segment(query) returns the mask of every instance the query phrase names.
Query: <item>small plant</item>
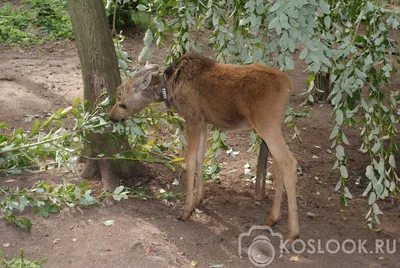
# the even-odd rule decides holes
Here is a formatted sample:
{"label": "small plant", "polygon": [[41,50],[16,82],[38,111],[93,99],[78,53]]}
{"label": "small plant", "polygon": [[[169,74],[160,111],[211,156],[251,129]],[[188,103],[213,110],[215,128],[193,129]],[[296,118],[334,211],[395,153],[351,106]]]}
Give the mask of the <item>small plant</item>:
{"label": "small plant", "polygon": [[66,1],[62,0],[24,0],[23,5],[17,9],[12,4],[7,4],[0,8],[0,43],[23,45],[39,44],[49,40],[72,39],[73,35],[72,27],[66,7]]}
{"label": "small plant", "polygon": [[147,193],[145,189],[138,187],[131,188],[129,187],[123,186],[119,186],[113,191],[115,192],[105,192],[101,194],[101,197],[110,196],[112,196],[114,200],[119,201],[123,199],[134,198],[145,199],[143,200],[157,199],[168,200],[178,198],[183,196],[184,194],[181,192],[167,191],[163,189],[160,189],[158,193],[153,195]]}
{"label": "small plant", "polygon": [[106,13],[110,24],[113,28],[121,30],[126,29],[131,29],[137,27],[141,30],[146,30],[152,23],[152,15],[147,12],[145,12],[146,8],[143,4],[148,4],[148,1],[140,0],[106,0]]}
{"label": "small plant", "polygon": [[72,39],[73,37],[72,25],[66,8],[66,0],[25,0],[24,3],[28,4],[30,10],[32,10],[34,15],[31,21],[32,24],[40,29],[40,35],[43,35],[45,40]]}
{"label": "small plant", "polygon": [[33,208],[33,214],[39,214],[46,219],[50,214],[59,212],[62,206],[74,207],[79,206],[91,206],[98,203],[97,199],[109,196],[113,197],[114,200],[119,201],[130,198],[138,198],[147,200],[156,199],[168,200],[182,197],[184,193],[161,190],[156,194],[148,194],[144,189],[136,187],[132,188],[121,186],[117,187],[113,192],[109,192],[105,191],[95,198],[92,194],[92,191],[84,180],[79,185],[69,184],[63,179],[61,185],[52,186],[48,185],[44,181],[40,181],[30,188],[24,188],[24,189],[0,186],[0,218],[12,223],[25,230],[30,232],[32,224],[29,218],[17,216],[28,207]]}
{"label": "small plant", "polygon": [[0,251],[0,267],[11,268],[39,268],[43,266],[41,265],[47,262],[45,258],[40,261],[32,261],[25,259],[24,254],[24,252],[21,248],[20,255],[17,257],[5,259],[4,259]]}
{"label": "small plant", "polygon": [[77,186],[72,184],[68,184],[63,179],[62,184],[53,187],[48,185],[44,182],[40,181],[31,188],[19,189],[19,187],[14,188],[1,186],[0,191],[0,217],[15,224],[19,227],[27,231],[30,231],[32,224],[28,218],[16,216],[15,211],[22,212],[28,207],[32,207],[34,214],[40,213],[42,217],[46,218],[52,213],[56,213],[60,211],[60,206],[65,205],[72,207],[79,205],[87,206],[92,205],[97,203],[85,181],[83,181]]}
{"label": "small plant", "polygon": [[[103,102],[99,103],[93,111],[87,111],[87,104],[76,99],[70,107],[59,110],[42,123],[35,119],[31,130],[27,132],[20,128],[15,130],[11,133],[0,134],[0,172],[15,173],[20,173],[27,169],[40,169],[44,170],[63,166],[76,172],[78,158],[82,149],[86,136],[90,132],[101,133],[106,131],[117,137],[122,136],[131,143],[131,151],[113,155],[98,154],[94,159],[109,159],[134,160],[163,163],[174,171],[173,164],[179,163],[181,158],[171,155],[168,151],[177,152],[181,148],[182,122],[178,116],[165,114],[149,108],[123,123],[114,123],[106,121],[107,109],[112,103],[108,97]],[[167,125],[168,131],[174,131],[173,136],[177,138],[161,145],[158,141],[158,132],[154,129],[161,124]],[[75,125],[66,127],[62,120],[67,117],[75,119]],[[0,123],[0,128],[7,130],[7,124]],[[171,125],[177,125],[179,130],[172,129]]]}
{"label": "small plant", "polygon": [[218,175],[222,168],[221,164],[217,161],[216,157],[220,155],[221,149],[226,150],[230,149],[225,143],[226,138],[227,136],[225,131],[212,127],[211,132],[212,132],[212,136],[210,139],[211,144],[206,153],[205,163],[203,168],[204,180],[218,180]]}
{"label": "small plant", "polygon": [[14,11],[12,4],[7,4],[0,8],[0,43],[19,44],[28,44],[35,38],[34,34],[28,31],[27,29],[29,25],[30,21],[28,12],[22,11]]}

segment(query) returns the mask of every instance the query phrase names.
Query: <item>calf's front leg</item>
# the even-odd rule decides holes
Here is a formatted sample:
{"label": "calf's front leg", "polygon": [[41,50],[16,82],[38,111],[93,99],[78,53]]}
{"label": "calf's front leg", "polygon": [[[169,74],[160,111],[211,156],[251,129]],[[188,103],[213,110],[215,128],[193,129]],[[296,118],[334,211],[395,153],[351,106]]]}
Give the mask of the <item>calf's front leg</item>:
{"label": "calf's front leg", "polygon": [[196,169],[196,162],[197,151],[199,150],[200,136],[202,126],[203,122],[186,121],[185,125],[185,129],[187,142],[187,146],[185,158],[186,168],[186,188],[187,186],[186,195],[186,199],[185,204],[181,212],[180,218],[183,220],[189,218],[191,214],[195,207],[194,180],[195,173]]}

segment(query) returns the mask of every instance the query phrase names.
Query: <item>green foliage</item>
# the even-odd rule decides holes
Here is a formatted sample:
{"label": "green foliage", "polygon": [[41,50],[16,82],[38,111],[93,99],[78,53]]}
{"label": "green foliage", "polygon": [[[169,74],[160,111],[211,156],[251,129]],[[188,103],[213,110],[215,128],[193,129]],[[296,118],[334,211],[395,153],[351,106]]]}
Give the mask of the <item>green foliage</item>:
{"label": "green foliage", "polygon": [[114,36],[113,40],[117,57],[119,69],[122,77],[124,81],[128,79],[130,79],[128,78],[134,74],[129,70],[128,65],[131,61],[128,54],[123,48],[122,42],[123,42],[125,38],[126,37],[121,34],[117,34],[119,35]]}
{"label": "green foliage", "polygon": [[41,43],[49,40],[68,39],[73,39],[72,26],[66,8],[66,1],[62,0],[24,0],[24,5],[18,8],[18,9],[10,4],[7,4],[0,8],[0,43],[26,45]]}
{"label": "green foliage", "polygon": [[[170,63],[186,51],[203,51],[198,32],[209,32],[208,46],[215,50],[218,60],[222,62],[245,64],[256,62],[273,65],[282,70],[294,70],[293,52],[300,50],[299,58],[307,64],[308,77],[306,93],[308,102],[313,102],[312,92],[316,90],[314,82],[316,72],[331,75],[332,91],[329,98],[334,107],[332,114],[335,124],[330,137],[336,158],[334,165],[340,175],[335,190],[341,193],[343,205],[353,197],[347,184],[352,175],[349,171],[345,148],[349,143],[344,131],[347,126],[360,126],[361,152],[369,155],[370,163],[366,168],[365,176],[370,182],[364,192],[371,206],[367,215],[368,227],[372,228],[374,223],[379,223],[380,210],[377,201],[398,194],[399,181],[395,158],[399,149],[394,139],[398,137],[396,126],[400,118],[399,106],[400,96],[399,89],[393,88],[392,80],[397,71],[396,67],[399,62],[398,45],[390,38],[389,31],[393,29],[398,30],[400,23],[400,9],[386,6],[384,1],[350,0],[289,0],[267,1],[258,0],[208,1],[197,1],[158,0],[137,3],[137,10],[148,13],[149,27],[145,32],[144,47],[139,56],[139,60],[148,60],[152,57],[151,48],[154,43],[159,47],[164,46],[167,39],[170,53],[165,62]],[[0,136],[0,167],[8,170],[38,163],[44,159],[54,159],[57,166],[68,165],[80,151],[87,132],[111,131],[117,137],[124,136],[131,142],[134,157],[130,159],[153,162],[159,161],[171,166],[181,158],[168,155],[167,150],[177,154],[183,146],[182,122],[179,117],[162,114],[153,109],[147,109],[124,124],[114,124],[104,121],[105,109],[101,107],[90,113],[83,108],[77,108],[75,104],[65,112],[61,111],[46,125],[35,124],[32,136],[19,129],[10,134]],[[212,145],[208,152],[205,169],[206,177],[214,177],[221,167],[212,159],[224,145],[224,132],[213,130]],[[8,5],[0,11],[9,22],[25,34],[32,20],[20,16],[13,22],[14,11]],[[173,141],[165,144],[159,144],[155,127],[163,123],[174,136]],[[127,55],[120,45],[117,51],[120,68],[129,76]],[[75,117],[76,123],[72,130],[62,127],[54,128],[63,116]],[[287,110],[285,123],[291,126],[296,118],[309,115]],[[6,35],[1,29],[5,24],[0,24],[1,39],[11,33],[17,37],[20,33],[7,28]],[[114,156],[97,155],[96,159],[106,157],[128,159],[122,153]],[[251,147],[257,149],[257,137],[253,135]],[[30,38],[21,35],[20,42]],[[134,1],[118,1],[123,5]],[[110,104],[108,100],[102,103],[105,107]],[[174,129],[171,124],[177,124],[178,128]],[[298,132],[295,128],[295,137]]]}
{"label": "green foliage", "polygon": [[47,262],[46,258],[41,260],[42,261],[30,261],[24,258],[24,252],[21,248],[20,252],[20,256],[12,258],[4,259],[0,251],[0,267],[11,268],[29,268],[27,267],[34,268],[39,268],[43,266],[41,265]]}
{"label": "green foliage", "polygon": [[183,196],[183,193],[179,192],[168,191],[162,190],[156,194],[149,194],[143,189],[138,187],[132,188],[121,186],[117,187],[113,192],[104,192],[96,198],[92,195],[92,191],[84,180],[79,185],[69,184],[63,179],[61,184],[53,186],[47,185],[44,181],[40,181],[30,188],[21,189],[18,187],[10,187],[0,186],[0,217],[9,222],[14,224],[27,231],[31,230],[32,224],[29,218],[19,216],[19,214],[29,207],[33,208],[33,214],[39,214],[45,218],[54,213],[58,213],[62,206],[74,207],[79,206],[90,206],[98,203],[97,198],[112,196],[114,200],[119,201],[130,198],[151,199],[159,199],[168,200],[177,198]]}
{"label": "green foliage", "polygon": [[[158,31],[148,30],[144,42],[144,47],[138,60],[148,60],[151,56],[151,46],[154,41],[158,47],[163,46],[167,36],[172,32],[172,39],[168,42],[170,54],[166,62],[171,62],[187,51],[202,51],[197,35],[199,31],[209,32],[208,46],[214,49],[220,62],[246,64],[257,62],[273,65],[282,70],[294,69],[293,53],[296,49],[300,50],[299,58],[305,62],[309,73],[306,92],[308,102],[315,102],[311,93],[316,90],[314,82],[316,72],[330,74],[333,89],[329,97],[334,106],[333,117],[336,123],[329,138],[333,141],[332,147],[337,158],[333,168],[338,170],[340,177],[335,190],[342,192],[342,203],[346,204],[347,200],[353,198],[346,184],[350,178],[346,158],[345,147],[349,142],[344,132],[344,127],[358,125],[361,129],[360,137],[362,144],[360,151],[370,156],[370,164],[366,168],[365,176],[370,182],[364,194],[369,196],[370,210],[367,215],[368,227],[372,228],[373,223],[379,223],[378,216],[382,213],[379,209],[377,200],[397,195],[399,181],[395,159],[398,147],[394,139],[399,136],[396,127],[400,116],[399,107],[400,91],[392,86],[392,79],[397,72],[396,66],[399,62],[398,45],[389,36],[389,29],[398,30],[400,23],[400,9],[392,6],[383,1],[352,0],[313,0],[307,1],[289,0],[267,1],[258,0],[208,1],[192,1],[158,0],[141,8],[155,14],[154,21]],[[285,123],[290,125],[294,117],[289,113]]]}
{"label": "green foliage", "polygon": [[[339,48],[333,55],[332,59],[333,63],[332,74],[333,88],[330,98],[335,107],[333,112],[336,122],[330,137],[333,141],[332,147],[336,148],[336,162],[333,167],[340,170],[340,177],[335,190],[343,189],[342,203],[352,198],[346,184],[349,177],[346,158],[343,145],[349,144],[343,129],[345,125],[359,125],[362,129],[360,135],[362,144],[359,152],[368,154],[370,159],[370,165],[367,166],[365,175],[370,182],[364,193],[365,196],[369,195],[369,203],[371,207],[367,215],[368,227],[372,229],[374,221],[379,224],[378,216],[382,213],[378,206],[377,200],[397,195],[399,180],[395,163],[395,154],[399,151],[394,138],[399,137],[395,126],[399,121],[399,108],[398,103],[400,99],[399,90],[392,87],[392,79],[397,72],[395,65],[400,60],[396,52],[399,46],[389,36],[389,29],[398,29],[400,18],[400,10],[390,10],[385,8],[385,4],[368,1],[359,1],[358,5],[351,1],[336,5],[332,10],[333,15],[349,10],[351,15],[344,25],[341,25],[343,31],[337,34],[335,42],[339,44]],[[337,26],[341,21],[337,20]]]}
{"label": "green foliage", "polygon": [[72,39],[73,37],[72,27],[68,13],[66,9],[66,0],[24,0],[24,3],[28,4],[29,9],[33,10],[34,14],[33,18],[31,22],[32,24],[40,29],[40,34],[45,36],[44,39],[47,40],[68,39]]}
{"label": "green foliage", "polygon": [[30,231],[32,224],[28,218],[16,216],[15,211],[22,212],[28,207],[32,207],[34,214],[39,214],[46,219],[51,213],[56,213],[60,211],[60,205],[66,205],[72,207],[78,205],[82,205],[86,206],[96,204],[97,202],[91,195],[91,191],[87,186],[85,181],[83,181],[77,186],[71,184],[67,184],[64,179],[61,185],[54,186],[50,186],[41,180],[31,188],[19,189],[19,187],[14,188],[2,186],[0,188],[0,217],[10,222],[27,231]]}
{"label": "green foliage", "polygon": [[[63,166],[76,172],[76,161],[82,150],[88,133],[102,133],[106,131],[113,135],[116,147],[121,145],[117,142],[122,139],[130,142],[131,150],[114,155],[107,155],[100,153],[92,159],[113,159],[142,161],[163,163],[173,170],[174,164],[179,163],[176,156],[171,155],[171,151],[176,153],[182,148],[182,121],[178,116],[161,113],[154,109],[148,108],[125,122],[115,124],[105,119],[107,115],[107,109],[112,103],[108,97],[91,112],[88,111],[86,102],[80,103],[78,98],[73,102],[72,106],[59,110],[44,122],[34,121],[31,131],[26,132],[21,129],[16,129],[12,133],[0,134],[0,171],[11,173],[20,173],[27,169],[35,168],[46,169]],[[156,127],[165,124],[175,139],[168,141],[163,144],[158,144],[158,134]],[[73,126],[64,126],[62,118],[73,118],[75,122]],[[3,123],[0,127],[6,130],[7,126]],[[172,128],[172,124],[179,127],[176,129]]]}
{"label": "green foliage", "polygon": [[145,30],[152,24],[151,21],[152,14],[148,13],[143,10],[144,5],[148,5],[149,1],[141,0],[105,0],[106,8],[106,13],[109,20],[110,24],[117,29],[131,29],[137,27],[142,30]]}
{"label": "green foliage", "polygon": [[17,12],[13,10],[13,6],[11,4],[7,4],[0,8],[0,43],[25,44],[30,44],[31,40],[35,38],[35,35],[27,30],[30,23],[30,20],[28,16],[28,13],[23,11]]}
{"label": "green foliage", "polygon": [[209,140],[210,146],[206,153],[205,162],[203,168],[204,179],[207,180],[211,179],[214,180],[218,179],[218,174],[222,169],[221,164],[215,159],[220,155],[221,149],[228,150],[229,148],[225,143],[226,138],[227,136],[225,131],[212,127],[211,131],[213,136]]}
{"label": "green foliage", "polygon": [[154,195],[150,194],[148,194],[144,188],[138,187],[132,188],[124,186],[120,186],[116,188],[114,192],[110,193],[105,192],[101,195],[104,196],[112,196],[114,200],[119,201],[130,198],[139,198],[145,200],[158,199],[167,200],[175,199],[184,195],[180,192],[166,191],[164,189],[160,189],[160,191]]}
{"label": "green foliage", "polygon": [[[0,171],[4,171],[12,173],[21,173],[23,169],[32,167],[33,168],[39,167],[45,169],[63,165],[75,170],[74,164],[76,160],[72,153],[78,151],[82,148],[82,143],[81,138],[86,127],[93,129],[102,125],[94,118],[90,117],[86,110],[86,104],[77,105],[79,100],[75,100],[73,105],[67,108],[59,110],[42,123],[35,119],[31,130],[27,132],[19,128],[10,133],[2,132],[5,134],[0,134]],[[69,116],[75,117],[76,123],[72,130],[65,127],[61,119],[65,118]],[[2,128],[7,129],[7,125],[2,124]],[[49,159],[56,160],[51,162],[45,161]]]}

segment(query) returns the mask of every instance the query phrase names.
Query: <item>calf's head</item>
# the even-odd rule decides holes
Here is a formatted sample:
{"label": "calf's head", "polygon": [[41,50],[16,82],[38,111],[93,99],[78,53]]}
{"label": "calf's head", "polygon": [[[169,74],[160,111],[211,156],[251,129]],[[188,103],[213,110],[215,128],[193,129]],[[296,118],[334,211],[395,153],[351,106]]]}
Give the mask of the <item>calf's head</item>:
{"label": "calf's head", "polygon": [[146,65],[143,69],[138,72],[131,78],[117,88],[116,93],[116,102],[110,111],[109,118],[113,121],[118,121],[125,119],[141,110],[147,106],[152,102],[160,99],[160,90],[161,78],[157,71],[158,71],[158,66],[153,64],[149,65]]}

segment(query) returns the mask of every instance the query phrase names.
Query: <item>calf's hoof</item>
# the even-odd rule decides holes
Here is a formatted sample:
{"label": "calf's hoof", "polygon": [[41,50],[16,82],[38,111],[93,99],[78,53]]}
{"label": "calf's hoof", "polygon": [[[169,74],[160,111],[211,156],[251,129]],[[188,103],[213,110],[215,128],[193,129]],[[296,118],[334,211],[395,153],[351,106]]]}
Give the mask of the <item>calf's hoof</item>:
{"label": "calf's hoof", "polygon": [[284,246],[283,250],[289,252],[293,252],[293,242],[297,239],[299,238],[298,234],[297,236],[291,236],[293,237],[288,236],[288,237],[284,242],[282,246],[283,248]]}
{"label": "calf's hoof", "polygon": [[269,217],[265,220],[264,225],[267,226],[273,227],[278,221],[277,219],[273,219],[270,217]]}
{"label": "calf's hoof", "polygon": [[189,209],[183,208],[180,214],[179,220],[180,219],[182,221],[186,220],[190,218],[191,214],[193,211],[193,209]]}
{"label": "calf's hoof", "polygon": [[196,206],[201,203],[205,195],[204,192],[202,193],[196,194],[195,203]]}

